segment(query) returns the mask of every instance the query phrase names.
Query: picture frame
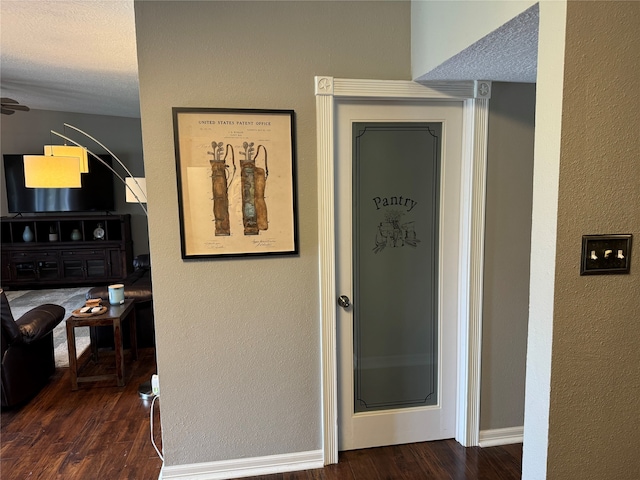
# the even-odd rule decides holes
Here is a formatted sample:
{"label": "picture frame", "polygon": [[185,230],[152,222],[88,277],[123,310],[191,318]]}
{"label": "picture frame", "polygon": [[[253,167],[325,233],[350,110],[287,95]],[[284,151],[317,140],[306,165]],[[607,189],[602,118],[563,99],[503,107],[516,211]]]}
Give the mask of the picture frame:
{"label": "picture frame", "polygon": [[298,254],[298,243],[296,177],[295,111],[289,110],[200,108],[173,107],[173,119],[182,259]]}

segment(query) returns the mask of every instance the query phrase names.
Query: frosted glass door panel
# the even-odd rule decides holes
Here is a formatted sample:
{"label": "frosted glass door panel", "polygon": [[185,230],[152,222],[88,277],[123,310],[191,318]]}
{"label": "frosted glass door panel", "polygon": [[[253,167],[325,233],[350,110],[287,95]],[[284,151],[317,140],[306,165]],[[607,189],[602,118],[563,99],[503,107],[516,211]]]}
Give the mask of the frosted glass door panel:
{"label": "frosted glass door panel", "polygon": [[362,412],[434,405],[438,404],[438,248],[440,157],[442,124],[438,123],[358,122],[353,124],[353,138],[354,300],[354,412]]}

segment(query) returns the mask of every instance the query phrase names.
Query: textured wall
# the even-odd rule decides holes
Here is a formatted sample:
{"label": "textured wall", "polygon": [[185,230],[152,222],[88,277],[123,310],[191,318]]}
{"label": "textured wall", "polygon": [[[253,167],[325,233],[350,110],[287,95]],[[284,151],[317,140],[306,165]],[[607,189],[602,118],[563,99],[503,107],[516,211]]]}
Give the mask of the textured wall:
{"label": "textured wall", "polygon": [[[537,2],[530,0],[490,1],[468,0],[464,1],[458,0],[454,1],[412,0],[411,27],[412,43],[412,78],[417,78],[434,69],[444,62],[476,42],[505,23],[523,12]],[[490,62],[484,61],[485,65],[494,62],[499,63],[501,59],[494,55]],[[447,77],[463,79],[462,77]],[[476,66],[481,66],[481,62]]]}
{"label": "textured wall", "polygon": [[548,479],[636,479],[640,470],[640,458],[636,450],[640,440],[640,260],[637,247],[629,275],[578,276],[582,234],[613,233],[632,233],[637,241],[640,237],[640,96],[640,70],[637,63],[640,46],[640,2],[577,2],[569,1],[567,11],[564,95],[558,214],[558,227],[549,438]]}
{"label": "textured wall", "polygon": [[524,419],[525,367],[528,317],[529,276],[534,140],[535,84],[493,83],[489,111],[489,122],[487,180],[487,198],[485,232],[482,355],[482,378],[480,424],[481,430],[522,426]]}
{"label": "textured wall", "polygon": [[[148,186],[158,365],[162,394],[163,447],[167,466],[321,449],[320,344],[318,282],[315,100],[312,77],[323,74],[351,78],[410,79],[410,4],[406,2],[137,2],[136,13],[142,120]],[[298,213],[301,251],[300,256],[222,260],[183,261],[180,257],[180,243],[171,106],[295,109],[297,118]]]}
{"label": "textured wall", "polygon": [[[38,153],[43,151],[43,144],[62,144],[63,140],[50,134],[51,129],[64,134],[64,122],[73,125],[87,132],[99,140],[118,156],[135,176],[144,176],[140,118],[133,118],[83,114],[40,110],[32,110],[28,112],[19,112],[9,117],[3,115],[1,135],[2,154]],[[117,214],[131,213],[132,231],[134,254],[149,253],[147,226],[147,219],[139,205],[125,203],[125,186],[114,178]],[[7,214],[4,172],[0,184],[1,215]],[[103,149],[89,140],[84,144],[96,154],[106,154]],[[67,129],[66,136],[79,141],[82,136]],[[125,171],[114,165],[115,170],[124,177]]]}

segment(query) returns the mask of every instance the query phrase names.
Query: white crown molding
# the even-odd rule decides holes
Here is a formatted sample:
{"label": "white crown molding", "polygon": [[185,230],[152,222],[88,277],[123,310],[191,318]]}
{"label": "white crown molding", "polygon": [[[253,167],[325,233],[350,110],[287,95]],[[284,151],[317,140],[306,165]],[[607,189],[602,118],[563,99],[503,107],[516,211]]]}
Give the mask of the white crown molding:
{"label": "white crown molding", "polygon": [[[355,97],[384,98],[406,98],[440,100],[466,100],[472,98],[489,98],[491,81],[468,81],[448,82],[438,81],[419,83],[411,81],[397,81],[362,79],[343,79],[324,76],[316,78],[316,95],[333,95],[337,97]],[[325,87],[322,89],[318,88],[321,83]]]}
{"label": "white crown molding", "polygon": [[323,467],[323,456],[321,450],[250,458],[245,458],[230,460],[171,466],[163,466],[160,478],[164,480],[174,479],[187,480],[222,480],[303,470],[321,468]]}
{"label": "white crown molding", "polygon": [[467,100],[473,98],[489,99],[491,95],[491,82],[483,80],[450,82],[436,81],[419,83],[407,81],[394,81],[363,79],[342,79],[325,76],[316,76],[315,81],[315,96],[362,97],[405,98],[409,97],[419,99]]}

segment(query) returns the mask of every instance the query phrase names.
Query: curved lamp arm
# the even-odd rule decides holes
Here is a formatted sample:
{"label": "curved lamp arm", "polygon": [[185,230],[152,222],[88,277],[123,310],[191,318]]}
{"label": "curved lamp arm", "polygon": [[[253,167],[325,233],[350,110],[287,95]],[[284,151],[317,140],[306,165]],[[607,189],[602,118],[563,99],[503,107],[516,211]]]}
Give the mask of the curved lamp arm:
{"label": "curved lamp arm", "polygon": [[[112,156],[120,165],[127,173],[129,177],[133,178],[134,183],[142,190],[142,189],[133,175],[121,160],[103,144],[95,138],[89,134],[78,128],[70,124],[64,123],[64,126],[72,129],[82,134],[93,141],[100,146]],[[145,200],[146,202],[146,195]]]}
{"label": "curved lamp arm", "polygon": [[[140,199],[134,191],[126,182],[124,178],[117,172],[107,163],[102,159],[90,150],[79,143],[60,133],[51,130],[51,133],[65,140],[70,142],[75,145],[86,149],[89,154],[109,169],[129,190],[136,199],[143,210],[146,216],[148,216],[147,210]],[[115,157],[105,146],[105,150],[120,163],[131,176],[131,174],[127,168],[123,166],[121,161]],[[134,180],[137,185],[138,182]],[[98,143],[102,146],[98,141]]]}

